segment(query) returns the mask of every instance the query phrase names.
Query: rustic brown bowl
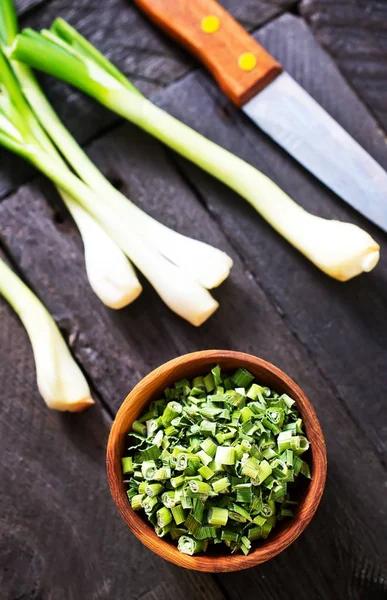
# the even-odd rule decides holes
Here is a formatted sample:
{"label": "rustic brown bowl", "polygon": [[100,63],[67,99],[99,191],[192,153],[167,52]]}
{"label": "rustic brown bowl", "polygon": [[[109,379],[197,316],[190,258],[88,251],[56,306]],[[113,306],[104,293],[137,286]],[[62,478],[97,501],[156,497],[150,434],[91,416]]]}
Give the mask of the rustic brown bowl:
{"label": "rustic brown bowl", "polygon": [[[140,541],[163,558],[180,566],[199,571],[214,572],[221,572],[242,570],[262,563],[276,556],[291,544],[302,532],[311,520],[317,508],[323,493],[326,477],[327,466],[326,451],[323,434],[315,412],[306,396],[292,379],[275,366],[259,358],[239,352],[220,350],[207,350],[184,355],[167,362],[147,375],[129,394],[119,409],[111,429],[107,450],[107,472],[112,496],[125,522]],[[303,419],[307,436],[311,444],[308,459],[312,473],[312,480],[300,490],[298,509],[294,517],[277,525],[266,541],[256,542],[252,551],[246,557],[242,554],[229,554],[228,549],[217,547],[214,554],[201,554],[190,556],[180,553],[174,543],[164,538],[159,538],[147,521],[131,508],[127,497],[121,469],[121,458],[126,451],[125,442],[127,433],[131,428],[133,422],[151,401],[160,397],[164,389],[183,377],[191,378],[207,372],[218,363],[222,369],[229,370],[244,367],[254,374],[258,381],[279,392],[286,393],[296,400],[297,407]]]}

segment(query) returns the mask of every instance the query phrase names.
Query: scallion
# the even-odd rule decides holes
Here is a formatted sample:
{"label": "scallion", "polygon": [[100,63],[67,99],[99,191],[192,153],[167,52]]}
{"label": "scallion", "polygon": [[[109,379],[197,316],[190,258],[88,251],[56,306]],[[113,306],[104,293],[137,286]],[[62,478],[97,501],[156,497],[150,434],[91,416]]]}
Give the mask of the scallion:
{"label": "scallion", "polygon": [[223,182],[242,196],[284,237],[317,266],[330,276],[343,281],[373,269],[379,260],[379,246],[367,232],[352,224],[320,218],[309,213],[298,205],[272,181],[252,166],[204,137],[144,98],[138,91],[119,71],[73,28],[62,19],[56,19],[48,32],[44,30],[39,34],[32,34],[27,30],[17,37],[10,52],[12,57],[74,85],[120,115],[139,126]]}
{"label": "scallion", "polygon": [[[6,58],[16,34],[16,19],[12,0],[3,0],[0,4],[1,39],[0,64],[0,143],[28,160],[56,184],[83,235],[87,271],[92,288],[108,306],[119,308],[134,300],[142,289],[132,266],[124,255],[126,254],[151,283],[164,301],[172,310],[196,326],[201,324],[217,309],[218,304],[207,290],[220,284],[228,275],[233,262],[226,254],[206,244],[186,237],[170,230],[147,215],[128,200],[106,180],[75,141],[60,121],[44,96],[28,67],[13,59],[9,62]],[[69,169],[51,142],[48,135],[77,173],[79,178]]]}
{"label": "scallion", "polygon": [[[41,302],[34,294],[8,266],[0,257],[0,294],[7,300],[19,317],[25,328],[31,343],[35,361],[37,384],[40,393],[48,407],[55,410],[76,412],[81,411],[93,404],[88,384],[82,372],[73,358],[53,318]],[[126,456],[122,462],[126,473],[130,473],[130,459]]]}

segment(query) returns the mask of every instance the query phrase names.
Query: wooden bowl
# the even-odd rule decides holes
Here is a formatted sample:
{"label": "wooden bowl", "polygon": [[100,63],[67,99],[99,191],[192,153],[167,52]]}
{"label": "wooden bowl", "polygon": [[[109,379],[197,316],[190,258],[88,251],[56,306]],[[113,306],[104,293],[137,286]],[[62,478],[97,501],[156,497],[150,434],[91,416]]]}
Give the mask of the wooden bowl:
{"label": "wooden bowl", "polygon": [[[107,446],[107,474],[113,498],[125,522],[140,541],[163,558],[180,566],[195,570],[209,572],[221,572],[242,570],[262,563],[276,556],[291,544],[302,532],[311,520],[317,508],[323,493],[326,477],[327,466],[326,451],[323,434],[315,412],[306,396],[292,379],[275,366],[259,358],[239,352],[220,350],[207,350],[184,355],[168,362],[148,374],[129,394],[121,406],[113,423]],[[191,556],[180,553],[175,543],[166,539],[157,537],[152,526],[137,512],[133,511],[128,501],[121,468],[121,458],[126,452],[126,434],[131,428],[133,422],[151,401],[160,397],[165,388],[185,377],[189,378],[206,373],[216,364],[229,371],[243,366],[256,376],[258,381],[279,392],[286,393],[296,400],[296,405],[302,417],[306,433],[311,445],[307,458],[311,468],[312,480],[301,487],[298,507],[294,517],[276,526],[267,540],[254,542],[253,549],[247,556],[240,554],[229,554],[228,548],[217,546],[215,554],[205,553]]]}

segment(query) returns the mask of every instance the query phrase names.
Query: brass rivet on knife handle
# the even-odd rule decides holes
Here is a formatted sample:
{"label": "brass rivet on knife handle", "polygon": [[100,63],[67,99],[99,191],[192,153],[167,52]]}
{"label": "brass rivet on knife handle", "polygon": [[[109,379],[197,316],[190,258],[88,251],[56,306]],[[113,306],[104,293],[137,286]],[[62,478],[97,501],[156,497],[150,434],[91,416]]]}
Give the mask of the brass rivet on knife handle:
{"label": "brass rivet on knife handle", "polygon": [[[214,0],[134,0],[137,5],[160,27],[196,55],[211,72],[226,95],[238,106],[242,106],[276,77],[282,70],[281,65],[241,27],[233,17]],[[214,23],[219,23],[218,28],[213,27]]]}

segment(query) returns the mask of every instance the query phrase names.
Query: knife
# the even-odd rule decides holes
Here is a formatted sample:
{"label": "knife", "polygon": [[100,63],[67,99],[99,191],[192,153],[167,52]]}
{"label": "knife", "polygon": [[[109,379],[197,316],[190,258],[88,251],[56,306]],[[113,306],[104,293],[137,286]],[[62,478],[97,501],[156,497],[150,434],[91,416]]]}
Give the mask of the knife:
{"label": "knife", "polygon": [[280,64],[221,6],[214,0],[133,0],[158,26],[184,45],[203,62],[213,75],[224,93],[239,107],[267,134],[285,149],[306,168],[353,207],[381,228],[387,231],[387,173],[290,75],[284,72]]}

